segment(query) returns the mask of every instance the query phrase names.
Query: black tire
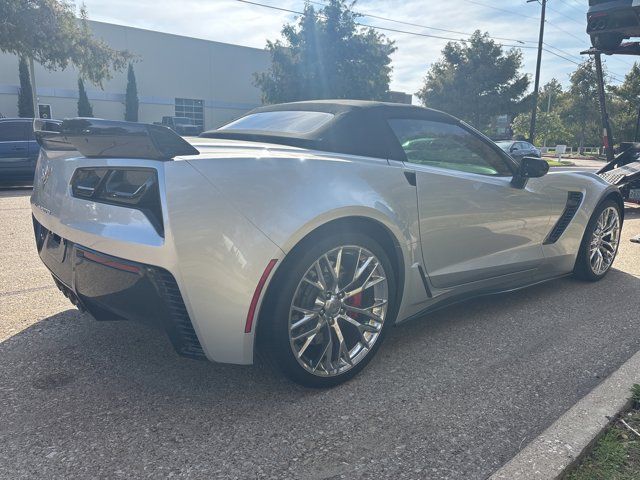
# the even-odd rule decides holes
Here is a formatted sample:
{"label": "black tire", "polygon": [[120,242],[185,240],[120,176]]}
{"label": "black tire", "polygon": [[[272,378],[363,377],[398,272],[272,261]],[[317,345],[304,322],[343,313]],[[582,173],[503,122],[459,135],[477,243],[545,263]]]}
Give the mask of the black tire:
{"label": "black tire", "polygon": [[624,38],[621,35],[613,33],[603,33],[599,34],[591,35],[591,42],[594,47],[598,49],[608,51],[617,49],[621,44]]}
{"label": "black tire", "polygon": [[622,226],[622,216],[619,204],[613,200],[609,199],[599,204],[594,211],[585,231],[582,241],[574,269],[574,275],[578,278],[587,281],[595,282],[604,278],[609,272],[617,254],[619,243],[619,238],[613,255],[614,259],[609,266],[604,272],[599,274],[594,272],[590,260],[590,245],[593,234],[596,229],[598,220],[601,214],[605,209],[613,207],[617,210],[621,230]]}
{"label": "black tire", "polygon": [[[291,252],[277,272],[267,294],[260,320],[258,336],[258,346],[268,363],[276,365],[288,378],[301,385],[314,388],[329,388],[350,380],[362,370],[376,354],[396,316],[397,296],[394,270],[389,257],[382,246],[368,235],[357,232],[344,232],[312,236],[306,239]],[[388,301],[386,315],[380,332],[375,342],[363,358],[347,371],[331,376],[321,376],[310,373],[298,361],[290,343],[289,324],[290,309],[299,284],[311,266],[323,255],[339,247],[348,245],[362,247],[372,253],[379,261],[384,271],[387,281]]]}

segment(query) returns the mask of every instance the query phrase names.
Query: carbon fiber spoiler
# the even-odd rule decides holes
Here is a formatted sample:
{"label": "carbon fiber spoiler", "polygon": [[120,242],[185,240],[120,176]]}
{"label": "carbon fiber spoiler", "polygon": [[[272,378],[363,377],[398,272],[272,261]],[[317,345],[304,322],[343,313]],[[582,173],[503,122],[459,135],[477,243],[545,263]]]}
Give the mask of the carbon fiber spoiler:
{"label": "carbon fiber spoiler", "polygon": [[[161,160],[170,160],[176,156],[187,155],[198,155],[199,151],[176,133],[167,127],[157,125],[120,121],[115,121],[92,118],[75,118],[64,120],[59,126],[47,120],[35,119],[33,124],[35,137],[43,149],[51,151],[78,151],[81,155],[91,158],[135,158]],[[58,131],[51,131],[54,127]]]}

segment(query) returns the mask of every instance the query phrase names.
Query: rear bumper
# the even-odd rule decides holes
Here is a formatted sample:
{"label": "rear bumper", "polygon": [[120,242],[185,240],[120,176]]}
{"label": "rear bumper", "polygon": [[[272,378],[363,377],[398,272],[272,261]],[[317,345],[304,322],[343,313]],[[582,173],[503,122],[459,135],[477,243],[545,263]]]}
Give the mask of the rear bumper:
{"label": "rear bumper", "polygon": [[43,226],[34,218],[34,231],[39,254],[43,262],[51,272],[60,290],[75,304],[88,311],[98,320],[111,320],[126,319],[156,326],[166,331],[177,353],[190,358],[205,359],[206,357],[192,324],[176,281],[172,274],[163,268],[130,261],[102,253],[74,243],[51,232]]}
{"label": "rear bumper", "polygon": [[596,35],[599,33],[618,33],[624,36],[635,36],[640,35],[640,5],[630,0],[619,0],[614,2],[609,2],[590,7],[587,16],[588,22],[587,33],[591,35]]}

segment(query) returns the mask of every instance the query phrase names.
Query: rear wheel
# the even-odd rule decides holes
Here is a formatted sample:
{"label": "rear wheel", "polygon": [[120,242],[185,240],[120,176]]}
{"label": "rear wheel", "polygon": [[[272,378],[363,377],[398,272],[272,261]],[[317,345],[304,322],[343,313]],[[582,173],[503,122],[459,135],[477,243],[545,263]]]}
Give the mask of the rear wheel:
{"label": "rear wheel", "polygon": [[309,241],[296,251],[283,268],[270,291],[261,333],[262,337],[261,346],[287,376],[298,383],[312,387],[331,387],[350,379],[366,366],[378,349],[393,318],[395,303],[395,284],[392,266],[386,252],[376,241],[361,233],[339,233]]}
{"label": "rear wheel", "polygon": [[606,200],[596,208],[585,232],[576,264],[574,272],[579,278],[591,281],[597,281],[605,277],[612,265],[618,250],[622,225],[620,207],[614,200]]}

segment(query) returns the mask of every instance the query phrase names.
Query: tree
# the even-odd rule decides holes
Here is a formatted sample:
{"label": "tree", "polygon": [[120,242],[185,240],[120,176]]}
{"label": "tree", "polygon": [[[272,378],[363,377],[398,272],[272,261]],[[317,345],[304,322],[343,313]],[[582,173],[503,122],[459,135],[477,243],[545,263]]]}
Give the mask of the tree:
{"label": "tree", "polygon": [[396,49],[393,42],[371,28],[361,26],[356,22],[359,15],[351,10],[355,2],[348,4],[346,0],[329,0],[328,4],[318,11],[307,2],[303,14],[296,24],[286,24],[282,30],[283,40],[267,41],[267,48],[271,55],[272,64],[267,72],[255,74],[255,85],[261,89],[264,103],[270,103],[315,99],[341,98],[364,99],[386,99],[388,95],[391,70],[391,55]]}
{"label": "tree", "polygon": [[78,117],[93,117],[93,111],[86,92],[82,78],[78,78],[78,82],[79,96],[77,105],[78,113]]}
{"label": "tree", "polygon": [[[565,144],[571,140],[571,136],[566,124],[564,116],[561,113],[561,109],[566,96],[562,86],[558,80],[554,78],[542,87],[540,92],[537,112],[536,139],[538,143],[544,146],[550,145]],[[511,126],[515,136],[523,138],[528,137],[531,119],[531,111],[520,113],[514,119]]]}
{"label": "tree", "polygon": [[[565,144],[570,140],[571,136],[560,114],[556,111],[546,112],[548,111],[542,111],[539,107],[537,115],[536,136],[536,143],[546,146],[554,146],[560,144]],[[524,138],[528,137],[531,119],[531,112],[527,113],[522,113],[515,117],[511,126],[515,136]]]}
{"label": "tree", "polygon": [[564,94],[563,88],[559,81],[555,78],[553,78],[543,86],[539,95],[539,102],[538,102],[540,109],[547,113],[558,109]]}
{"label": "tree", "polygon": [[487,34],[476,31],[467,42],[450,42],[443,48],[441,60],[433,64],[426,76],[423,88],[416,94],[425,106],[442,110],[466,120],[480,130],[487,130],[492,117],[502,114],[514,114],[525,110],[527,106],[524,96],[529,84],[528,76],[519,72],[522,66],[522,52],[517,49],[511,49],[505,53],[501,45],[494,42]]}
{"label": "tree", "polygon": [[636,61],[632,68],[621,85],[610,87],[610,91],[613,101],[611,105],[611,115],[614,120],[614,138],[620,141],[630,141],[634,140],[637,126],[638,117],[638,113],[640,106],[640,66]]}
{"label": "tree", "polygon": [[31,118],[35,117],[34,108],[33,95],[30,75],[26,59],[24,57],[20,57],[19,64],[19,74],[20,88],[18,98],[18,117]]}
{"label": "tree", "polygon": [[102,87],[103,80],[111,78],[110,72],[122,70],[130,61],[131,53],[114,50],[101,40],[94,38],[88,27],[86,10],[82,6],[79,19],[75,16],[73,3],[54,0],[0,0],[0,51],[30,58],[51,70],[63,69],[72,64],[77,67],[81,76]]}
{"label": "tree", "polygon": [[128,77],[125,100],[125,116],[124,118],[126,121],[137,122],[138,120],[139,101],[138,97],[137,86],[133,65],[129,63],[128,72]]}
{"label": "tree", "polygon": [[601,135],[600,112],[598,101],[597,78],[594,61],[590,59],[582,63],[570,76],[570,86],[561,108],[561,113],[570,132],[574,144],[577,144],[580,152],[587,144],[600,145],[602,141]]}

